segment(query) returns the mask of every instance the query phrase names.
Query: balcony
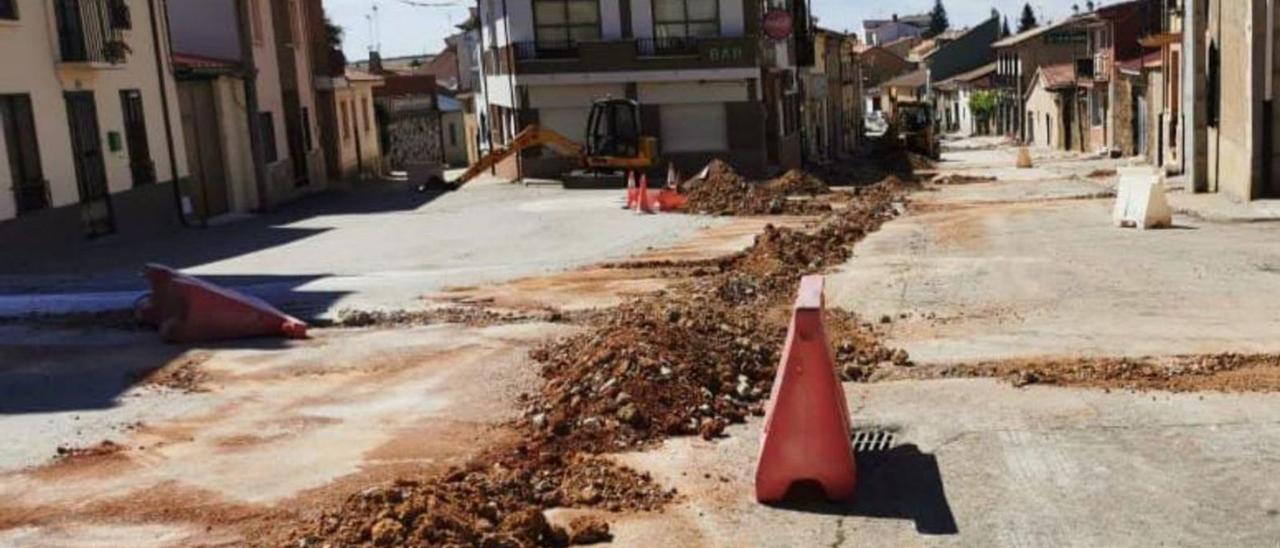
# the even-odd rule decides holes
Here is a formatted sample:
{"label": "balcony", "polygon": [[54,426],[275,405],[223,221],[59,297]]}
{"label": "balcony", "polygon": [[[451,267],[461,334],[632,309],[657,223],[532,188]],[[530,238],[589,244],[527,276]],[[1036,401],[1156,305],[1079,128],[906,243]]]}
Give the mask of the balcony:
{"label": "balcony", "polygon": [[698,38],[673,38],[594,41],[566,44],[535,43],[529,42],[513,44],[512,51],[518,74],[546,74],[595,72],[599,73],[652,70],[678,70],[757,67],[759,46],[755,38],[743,37],[702,37]]}
{"label": "balcony", "polygon": [[540,60],[556,59],[561,60],[578,58],[580,54],[579,43],[573,41],[553,42],[542,41],[544,42],[521,42],[513,44],[514,57],[517,61]]}
{"label": "balcony", "polygon": [[122,32],[131,28],[131,16],[126,0],[54,0],[60,58],[62,63],[82,63],[108,65],[123,65],[131,51]]}

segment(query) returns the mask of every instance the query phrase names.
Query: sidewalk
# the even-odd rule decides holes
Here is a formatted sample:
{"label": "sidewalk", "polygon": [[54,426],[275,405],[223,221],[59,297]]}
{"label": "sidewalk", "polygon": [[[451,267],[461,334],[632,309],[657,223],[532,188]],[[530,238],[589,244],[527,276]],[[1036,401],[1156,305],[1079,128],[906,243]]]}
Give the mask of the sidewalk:
{"label": "sidewalk", "polygon": [[1280,222],[1280,199],[1270,199],[1241,203],[1232,202],[1221,194],[1213,193],[1196,194],[1183,191],[1169,192],[1168,199],[1175,212],[1211,222],[1234,223]]}

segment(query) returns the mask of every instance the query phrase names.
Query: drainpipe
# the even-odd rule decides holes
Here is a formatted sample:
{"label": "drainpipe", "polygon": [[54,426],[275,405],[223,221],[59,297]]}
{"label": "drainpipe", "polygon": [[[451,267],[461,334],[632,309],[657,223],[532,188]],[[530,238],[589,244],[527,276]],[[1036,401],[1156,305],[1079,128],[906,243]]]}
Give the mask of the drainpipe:
{"label": "drainpipe", "polygon": [[249,11],[249,0],[235,0],[238,23],[241,53],[241,75],[244,85],[246,115],[249,129],[254,183],[258,200],[257,208],[259,212],[269,211],[266,182],[270,178],[265,161],[264,144],[262,140],[261,126],[258,114],[257,71],[253,53],[252,24]]}
{"label": "drainpipe", "polygon": [[[157,75],[157,79],[159,87],[168,158],[175,202],[180,222],[183,227],[191,226],[183,208],[183,202],[178,173],[173,131],[168,94],[165,78],[165,66],[163,60],[162,44],[157,23],[158,19],[154,0],[148,0],[149,21],[151,28]],[[168,32],[168,17],[166,12],[165,19],[166,35]]]}

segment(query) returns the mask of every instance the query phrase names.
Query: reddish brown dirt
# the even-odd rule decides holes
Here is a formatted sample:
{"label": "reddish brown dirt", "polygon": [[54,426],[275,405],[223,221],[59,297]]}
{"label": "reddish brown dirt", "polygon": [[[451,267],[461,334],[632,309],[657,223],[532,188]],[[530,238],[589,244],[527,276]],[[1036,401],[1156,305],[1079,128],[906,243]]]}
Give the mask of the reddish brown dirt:
{"label": "reddish brown dirt", "polygon": [[[796,284],[802,274],[818,272],[847,260],[855,243],[896,215],[893,203],[902,198],[903,185],[894,179],[859,191],[847,208],[829,214],[810,232],[768,226],[749,249],[708,264],[687,281],[596,314],[585,333],[547,344],[532,353],[546,382],[541,391],[528,397],[525,415],[515,426],[525,441],[498,447],[445,477],[421,483],[404,482],[365,491],[285,537],[288,542],[303,544],[405,544],[562,545],[572,540],[593,541],[608,534],[594,525],[585,537],[547,525],[543,511],[555,507],[643,510],[657,508],[673,495],[656,487],[649,478],[594,456],[650,443],[671,435],[699,435],[710,440],[721,435],[726,425],[760,413],[772,382]],[[829,333],[847,376],[864,379],[873,365],[896,358],[905,364],[906,354],[881,348],[869,326],[847,313],[833,312]],[[796,177],[778,186],[808,184]]]}
{"label": "reddish brown dirt", "polygon": [[211,354],[205,353],[189,353],[166,365],[147,374],[140,380],[140,384],[188,393],[199,393],[207,390],[206,384],[210,379],[210,373],[202,367],[211,358]]}
{"label": "reddish brown dirt", "polygon": [[1027,359],[944,366],[886,375],[882,378],[905,377],[933,377],[938,378],[961,377],[990,377],[1006,379],[1016,386],[1045,385],[1145,391],[1152,390],[1179,392],[1213,391],[1230,392],[1280,392],[1280,355],[1266,354],[1228,354],[1130,358],[1061,358]]}
{"label": "reddish brown dirt", "polygon": [[533,311],[525,310],[497,310],[473,306],[455,306],[414,311],[400,310],[383,311],[349,310],[339,311],[338,319],[333,326],[347,328],[420,326],[446,324],[458,324],[473,327],[487,327],[504,324],[538,322],[559,322],[565,320],[559,311],[551,309]]}
{"label": "reddish brown dirt", "polygon": [[1111,178],[1117,175],[1117,170],[1113,169],[1100,169],[1090,172],[1087,176],[1088,178],[1099,179]]}
{"label": "reddish brown dirt", "polygon": [[712,163],[707,178],[702,180],[691,180],[683,185],[688,200],[685,210],[692,213],[719,215],[742,215],[819,214],[831,211],[831,205],[825,201],[813,199],[820,195],[830,193],[826,184],[801,171],[793,170],[776,179],[765,182],[753,182],[739,175],[726,164],[718,160]]}
{"label": "reddish brown dirt", "polygon": [[56,451],[57,459],[64,464],[69,464],[80,461],[84,461],[116,454],[124,450],[124,447],[110,440],[105,440],[97,444],[86,447],[59,446]]}

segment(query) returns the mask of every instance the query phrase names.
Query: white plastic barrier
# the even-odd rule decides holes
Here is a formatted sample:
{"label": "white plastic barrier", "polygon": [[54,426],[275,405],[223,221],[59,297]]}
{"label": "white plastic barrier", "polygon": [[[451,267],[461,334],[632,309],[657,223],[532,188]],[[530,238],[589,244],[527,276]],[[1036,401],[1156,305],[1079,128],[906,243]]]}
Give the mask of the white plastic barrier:
{"label": "white plastic barrier", "polygon": [[1142,229],[1172,227],[1172,210],[1167,201],[1163,175],[1158,168],[1148,167],[1128,167],[1118,169],[1119,181],[1117,188],[1117,198],[1113,213],[1113,220],[1118,227],[1136,227]]}

